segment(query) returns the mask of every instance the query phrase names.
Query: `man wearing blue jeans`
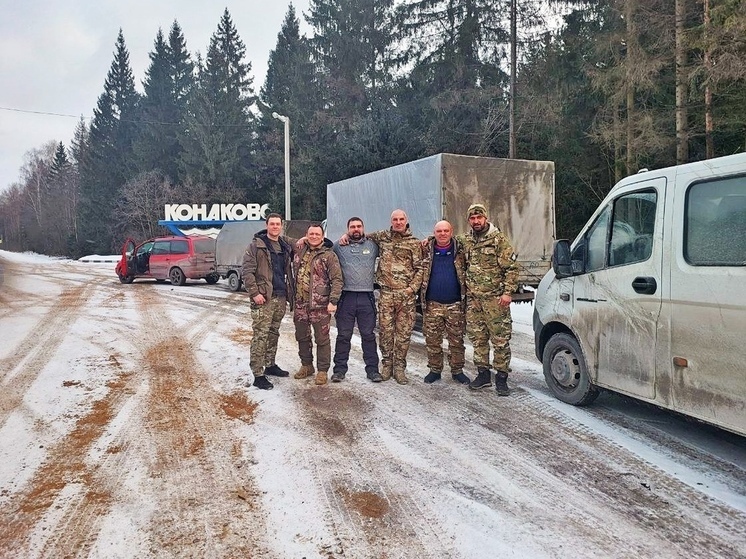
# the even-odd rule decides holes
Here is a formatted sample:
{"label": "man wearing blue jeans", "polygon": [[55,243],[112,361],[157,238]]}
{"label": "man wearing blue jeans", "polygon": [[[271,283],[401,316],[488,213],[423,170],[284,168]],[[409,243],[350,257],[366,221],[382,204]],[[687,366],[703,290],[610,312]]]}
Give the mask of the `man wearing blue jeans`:
{"label": "man wearing blue jeans", "polygon": [[342,295],[339,301],[335,316],[337,331],[332,382],[339,382],[343,380],[348,369],[348,362],[353,330],[356,321],[361,336],[363,356],[367,378],[374,382],[381,382],[382,378],[379,371],[379,360],[374,329],[376,324],[376,311],[374,295],[374,279],[376,259],[378,255],[378,245],[365,237],[363,220],[358,217],[353,217],[348,220],[347,236],[349,243],[341,246],[337,241],[333,246],[340,263],[344,280]]}

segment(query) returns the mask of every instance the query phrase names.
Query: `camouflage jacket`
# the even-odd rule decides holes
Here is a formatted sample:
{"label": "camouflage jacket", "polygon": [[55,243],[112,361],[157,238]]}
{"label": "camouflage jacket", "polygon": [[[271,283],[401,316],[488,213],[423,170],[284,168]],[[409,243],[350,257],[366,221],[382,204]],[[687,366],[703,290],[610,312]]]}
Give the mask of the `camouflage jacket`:
{"label": "camouflage jacket", "polygon": [[[423,249],[423,277],[420,295],[420,301],[423,311],[426,309],[426,296],[433,262],[435,241],[434,237],[430,237],[428,243]],[[454,260],[454,264],[461,289],[461,299],[464,300],[466,293],[466,258],[464,250],[463,242],[454,237],[453,240],[456,252]]]}
{"label": "camouflage jacket", "polygon": [[504,293],[511,294],[516,291],[518,284],[518,267],[513,247],[509,239],[498,227],[490,223],[488,231],[482,235],[476,236],[472,230],[458,239],[463,241],[466,258],[466,280],[467,294],[479,296],[491,295],[499,296]]}
{"label": "camouflage jacket", "polygon": [[318,248],[312,250],[306,242],[300,250],[296,251],[293,260],[293,268],[296,278],[296,288],[295,301],[296,305],[306,307],[310,310],[326,310],[329,303],[336,305],[341,295],[343,284],[343,278],[338,258],[332,249],[332,242],[325,238],[323,244]]}
{"label": "camouflage jacket", "polygon": [[382,289],[395,290],[404,290],[410,287],[415,294],[421,286],[423,273],[422,264],[422,252],[419,240],[412,235],[411,231],[408,226],[404,233],[395,232],[391,229],[365,234],[379,246],[379,262],[376,277],[377,282]]}
{"label": "camouflage jacket", "polygon": [[[253,299],[256,295],[261,294],[267,299],[271,298],[273,291],[272,280],[273,276],[272,263],[268,246],[269,241],[265,229],[256,234],[246,250],[243,259],[241,274],[245,289]],[[287,299],[292,307],[294,282],[292,266],[291,267],[293,250],[292,246],[281,237],[279,241],[287,255],[285,272]]]}

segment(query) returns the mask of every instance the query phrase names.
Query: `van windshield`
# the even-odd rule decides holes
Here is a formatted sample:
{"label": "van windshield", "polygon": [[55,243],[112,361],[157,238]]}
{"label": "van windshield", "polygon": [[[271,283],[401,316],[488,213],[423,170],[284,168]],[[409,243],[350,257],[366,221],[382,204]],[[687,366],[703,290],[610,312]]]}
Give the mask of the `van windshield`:
{"label": "van windshield", "polygon": [[196,253],[215,253],[215,240],[211,239],[196,239],[194,242],[194,249]]}

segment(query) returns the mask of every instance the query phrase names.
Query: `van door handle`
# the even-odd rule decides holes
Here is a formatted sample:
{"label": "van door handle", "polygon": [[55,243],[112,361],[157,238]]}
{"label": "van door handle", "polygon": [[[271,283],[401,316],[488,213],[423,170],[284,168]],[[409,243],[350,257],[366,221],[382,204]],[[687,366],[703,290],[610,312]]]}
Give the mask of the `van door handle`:
{"label": "van door handle", "polygon": [[642,294],[654,294],[657,290],[657,283],[654,277],[637,277],[632,281],[632,286],[635,292]]}

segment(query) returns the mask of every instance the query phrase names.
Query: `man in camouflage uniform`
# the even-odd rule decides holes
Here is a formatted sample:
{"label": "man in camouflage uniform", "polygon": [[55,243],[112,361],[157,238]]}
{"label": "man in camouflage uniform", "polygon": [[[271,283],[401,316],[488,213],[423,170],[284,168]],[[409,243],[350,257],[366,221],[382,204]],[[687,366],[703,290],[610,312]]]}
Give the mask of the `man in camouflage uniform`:
{"label": "man in camouflage uniform", "polygon": [[439,221],[434,228],[434,235],[424,247],[423,276],[420,298],[423,315],[423,332],[426,344],[429,372],[424,378],[424,382],[430,384],[441,379],[444,359],[442,344],[444,335],[448,341],[448,360],[453,380],[463,384],[469,384],[470,380],[462,371],[465,361],[464,335],[465,329],[465,297],[466,293],[465,278],[466,263],[462,244],[454,238],[451,224],[447,221]]}
{"label": "man in camouflage uniform", "polygon": [[330,324],[331,315],[336,311],[343,285],[343,278],[338,258],[332,249],[332,242],[325,238],[320,224],[311,224],[300,249],[296,250],[293,260],[293,268],[296,279],[294,321],[302,368],[293,377],[299,380],[314,375],[312,341],[312,329],[317,348],[317,371],[314,384],[321,385],[326,384],[328,371],[331,363]]}
{"label": "man in camouflage uniform", "polygon": [[379,264],[377,272],[377,282],[381,288],[379,303],[379,344],[381,351],[381,375],[384,381],[394,377],[398,384],[405,384],[409,382],[405,373],[407,364],[406,359],[410,343],[411,332],[414,326],[416,309],[416,293],[422,283],[422,252],[419,240],[413,236],[409,227],[407,215],[403,210],[398,209],[391,213],[391,229],[365,235],[379,246]]}
{"label": "man in camouflage uniform", "polygon": [[467,262],[466,275],[467,299],[466,310],[467,332],[474,349],[474,363],[478,371],[477,377],[468,386],[475,390],[492,386],[489,358],[491,341],[494,350],[493,365],[496,371],[495,384],[498,395],[509,396],[507,381],[511,355],[509,343],[512,332],[512,323],[510,311],[511,295],[517,288],[518,272],[514,250],[509,239],[498,227],[487,221],[487,211],[483,204],[472,204],[467,211],[471,231],[464,236],[464,248]]}
{"label": "man in camouflage uniform", "polygon": [[256,233],[243,258],[242,275],[243,284],[251,299],[251,309],[253,336],[250,352],[250,366],[254,376],[253,386],[264,390],[272,389],[273,385],[264,375],[285,377],[290,374],[275,364],[280,325],[285,313],[288,301],[292,304],[293,298],[293,280],[291,263],[293,250],[292,246],[281,237],[283,220],[279,214],[273,213],[266,217],[266,229]]}

